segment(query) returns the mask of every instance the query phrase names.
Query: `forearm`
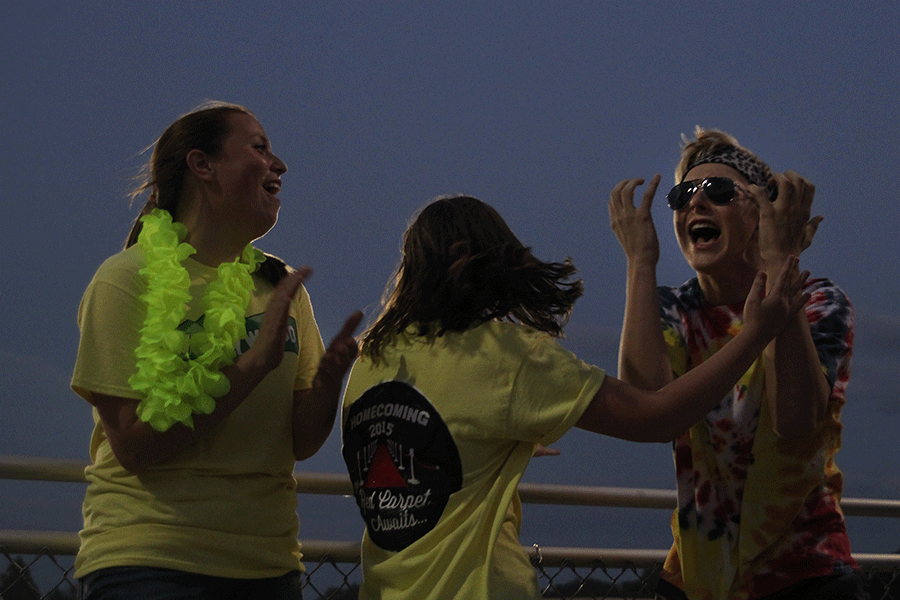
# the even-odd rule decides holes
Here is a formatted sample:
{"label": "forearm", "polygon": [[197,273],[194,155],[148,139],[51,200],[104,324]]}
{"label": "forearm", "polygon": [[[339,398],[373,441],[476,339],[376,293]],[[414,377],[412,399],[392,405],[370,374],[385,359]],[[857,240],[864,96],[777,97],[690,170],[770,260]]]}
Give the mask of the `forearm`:
{"label": "forearm", "polygon": [[313,456],[321,447],[327,439],[333,428],[339,403],[341,384],[329,381],[319,373],[316,377],[310,389],[294,392],[293,425],[293,449],[296,460],[301,461]]}
{"label": "forearm", "polygon": [[764,350],[767,344],[793,320],[810,295],[801,291],[803,278],[797,271],[797,257],[792,257],[785,262],[769,294],[763,294],[767,278],[761,273],[755,277],[744,306],[744,326],[738,334],[709,358],[657,391],[642,390],[613,379],[603,384],[578,425],[586,429],[635,441],[665,441],[673,439],[699,420],[722,400]]}
{"label": "forearm", "polygon": [[767,378],[767,399],[775,433],[783,437],[802,437],[814,431],[826,414],[830,387],[821,367],[805,313],[801,311],[765,349]]}
{"label": "forearm", "polygon": [[626,303],[619,349],[618,372],[619,379],[642,389],[657,390],[672,380],[671,368],[660,322],[655,265],[639,265],[629,262],[626,286]]}
{"label": "forearm", "polygon": [[193,428],[178,421],[165,431],[158,431],[137,416],[138,400],[96,394],[94,398],[106,436],[118,461],[128,471],[138,473],[173,460],[188,450],[211,429],[226,419],[243,401],[263,378],[266,372],[254,358],[249,352],[221,370],[230,382],[229,392],[215,400],[215,409],[209,414],[196,413],[192,415]]}
{"label": "forearm", "polygon": [[339,403],[343,380],[358,352],[358,346],[353,334],[363,317],[363,312],[355,311],[345,322],[342,328],[332,340],[320,361],[310,389],[294,392],[293,421],[293,447],[296,460],[303,460],[312,456],[319,450],[329,436],[334,424]]}
{"label": "forearm", "polygon": [[[801,437],[812,433],[825,416],[830,392],[830,386],[823,372],[819,358],[811,333],[805,310],[799,310],[765,350],[766,396],[775,432],[782,437]],[[771,243],[761,254],[769,281],[773,281],[779,264],[789,252],[782,245]],[[808,213],[800,220],[805,223]],[[813,230],[818,221],[813,219]],[[792,240],[799,236],[792,236]]]}
{"label": "forearm", "polygon": [[656,392],[660,407],[661,427],[667,440],[673,439],[688,429],[721,402],[764,351],[765,343],[757,336],[752,336],[749,332],[743,331],[710,357]]}
{"label": "forearm", "polygon": [[577,424],[581,428],[626,440],[642,442],[669,442],[688,429],[721,401],[764,350],[764,346],[759,337],[742,331],[709,359],[656,391],[642,390],[608,376],[594,399]]}

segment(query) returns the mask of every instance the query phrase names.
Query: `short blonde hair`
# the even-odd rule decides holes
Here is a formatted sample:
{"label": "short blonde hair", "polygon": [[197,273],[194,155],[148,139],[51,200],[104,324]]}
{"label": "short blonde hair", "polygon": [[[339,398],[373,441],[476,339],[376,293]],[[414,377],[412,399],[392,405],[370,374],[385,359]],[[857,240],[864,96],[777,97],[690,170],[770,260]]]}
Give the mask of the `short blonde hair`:
{"label": "short blonde hair", "polygon": [[723,131],[712,129],[704,129],[698,126],[695,130],[695,137],[692,141],[682,134],[682,148],[681,157],[675,171],[675,184],[682,183],[686,175],[693,167],[707,163],[723,164],[733,168],[752,184],[766,188],[769,198],[774,201],[777,195],[777,187],[771,169],[755,153],[740,145],[734,137]]}

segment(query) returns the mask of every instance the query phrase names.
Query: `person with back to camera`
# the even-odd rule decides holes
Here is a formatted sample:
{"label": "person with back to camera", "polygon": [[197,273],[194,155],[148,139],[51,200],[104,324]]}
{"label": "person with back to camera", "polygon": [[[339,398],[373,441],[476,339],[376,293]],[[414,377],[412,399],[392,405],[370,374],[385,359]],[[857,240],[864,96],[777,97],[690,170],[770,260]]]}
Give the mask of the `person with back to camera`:
{"label": "person with back to camera", "polygon": [[786,259],[768,294],[764,296],[765,274],[760,274],[747,301],[748,325],[713,360],[655,393],[636,389],[577,359],[555,341],[583,287],[570,260],[560,263],[540,261],[515,237],[497,211],[475,198],[458,196],[438,198],[423,208],[405,232],[400,265],[387,290],[382,313],[362,337],[361,350],[346,386],[342,411],[342,451],[366,528],[362,543],[363,578],[358,596],[363,600],[426,600],[539,598],[537,575],[518,539],[521,508],[516,488],[537,446],[554,442],[573,426],[616,437],[640,441],[670,439],[708,412],[805,301],[796,257]]}
{"label": "person with back to camera", "polygon": [[[672,522],[674,541],[657,588],[657,598],[700,600],[867,599],[864,578],[852,556],[839,501],[843,479],[833,460],[840,445],[840,413],[849,377],[853,333],[851,304],[843,292],[828,279],[810,279],[803,284],[810,299],[714,408],[689,429],[673,437],[678,499]],[[798,255],[809,246],[822,217],[809,218],[815,187],[794,171],[774,175],[766,164],[727,133],[697,128],[695,139],[685,142],[675,174],[676,185],[668,195],[677,241],[696,277],[677,287],[656,287],[656,267],[660,250],[650,210],[660,177],[654,176],[636,208],[632,196],[643,179],[624,180],[613,189],[609,204],[611,223],[627,255],[626,309],[620,347],[619,376],[642,389],[659,389],[709,364],[746,325],[746,302],[758,270],[773,275],[787,255]]]}
{"label": "person with back to camera", "polygon": [[250,245],[276,223],[284,164],[274,153],[263,129],[251,111],[234,104],[209,103],[175,120],[156,142],[144,182],[134,195],[149,190],[149,198],[133,227],[124,250],[104,262],[89,285],[79,309],[80,343],[72,383],[73,390],[93,405],[94,423],[81,544],[75,565],[81,599],[300,599],[302,582],[293,466],[318,451],[333,427],[343,378],[358,350],[352,334],[363,315],[354,313],[325,350],[303,282],[310,269],[291,270],[282,262]]}

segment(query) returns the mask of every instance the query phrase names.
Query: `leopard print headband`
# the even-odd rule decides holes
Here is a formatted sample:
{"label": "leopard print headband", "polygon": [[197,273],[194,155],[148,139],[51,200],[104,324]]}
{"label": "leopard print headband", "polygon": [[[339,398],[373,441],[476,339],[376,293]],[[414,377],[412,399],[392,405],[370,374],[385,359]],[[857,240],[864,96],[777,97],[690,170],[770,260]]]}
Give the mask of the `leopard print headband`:
{"label": "leopard print headband", "polygon": [[728,145],[722,145],[714,147],[710,152],[696,156],[688,165],[684,172],[685,176],[691,169],[701,164],[710,163],[723,164],[732,167],[744,176],[751,183],[765,188],[769,199],[774,202],[777,196],[777,184],[769,167],[755,156],[744,149]]}

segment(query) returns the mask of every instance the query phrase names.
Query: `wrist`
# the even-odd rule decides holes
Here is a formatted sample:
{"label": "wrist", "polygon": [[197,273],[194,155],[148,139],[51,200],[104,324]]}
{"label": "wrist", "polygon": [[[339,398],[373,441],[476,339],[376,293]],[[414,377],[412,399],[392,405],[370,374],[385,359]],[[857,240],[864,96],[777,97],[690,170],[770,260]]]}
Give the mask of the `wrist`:
{"label": "wrist", "polygon": [[760,254],[763,269],[770,275],[778,273],[785,262],[791,255],[799,256],[799,252],[781,251],[771,250]]}
{"label": "wrist", "polygon": [[262,356],[251,347],[248,351],[242,354],[238,358],[230,367],[230,373],[227,374],[232,383],[232,387],[238,386],[253,389],[272,369],[267,365]]}
{"label": "wrist", "polygon": [[746,345],[751,349],[753,354],[759,354],[763,353],[773,337],[767,333],[761,328],[751,324],[749,327],[746,323],[737,335],[735,339],[741,339],[741,342]]}
{"label": "wrist", "polygon": [[320,366],[313,381],[313,388],[319,392],[328,395],[339,395],[343,384],[343,377],[339,378],[335,378],[328,370]]}
{"label": "wrist", "polygon": [[656,261],[648,258],[629,258],[627,264],[627,270],[630,275],[651,275],[655,277],[656,273]]}

